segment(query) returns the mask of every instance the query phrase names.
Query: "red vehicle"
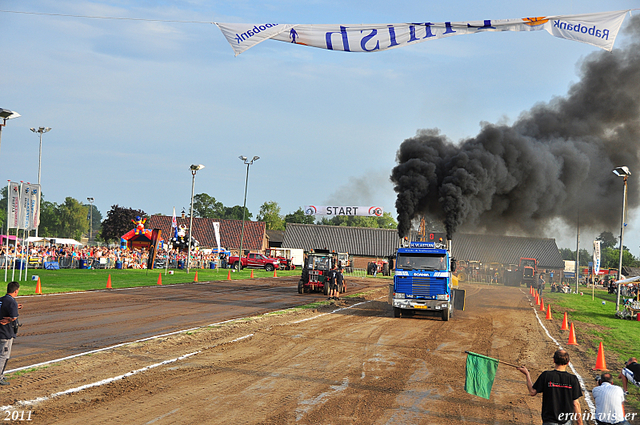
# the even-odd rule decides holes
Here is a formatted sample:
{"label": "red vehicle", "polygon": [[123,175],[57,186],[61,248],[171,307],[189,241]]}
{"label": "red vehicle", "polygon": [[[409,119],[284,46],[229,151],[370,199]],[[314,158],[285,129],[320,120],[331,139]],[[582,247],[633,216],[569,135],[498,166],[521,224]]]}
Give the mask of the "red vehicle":
{"label": "red vehicle", "polygon": [[266,255],[271,258],[277,259],[280,263],[279,265],[280,269],[285,270],[295,270],[296,266],[293,263],[293,258],[289,255],[288,257],[287,254],[288,252],[290,255],[290,250],[286,249],[274,248],[270,248],[265,251]]}
{"label": "red vehicle", "polygon": [[520,258],[518,272],[522,274],[521,282],[529,287],[536,284],[537,272],[537,260],[533,258]]}
{"label": "red vehicle", "polygon": [[[249,253],[241,258],[241,264],[242,268],[250,267],[253,268],[263,268],[267,271],[272,271],[278,269],[280,265],[279,261],[277,259],[266,257],[265,255],[258,253]],[[239,269],[240,263],[238,256],[230,256],[228,259],[228,264],[230,264],[232,268]]]}

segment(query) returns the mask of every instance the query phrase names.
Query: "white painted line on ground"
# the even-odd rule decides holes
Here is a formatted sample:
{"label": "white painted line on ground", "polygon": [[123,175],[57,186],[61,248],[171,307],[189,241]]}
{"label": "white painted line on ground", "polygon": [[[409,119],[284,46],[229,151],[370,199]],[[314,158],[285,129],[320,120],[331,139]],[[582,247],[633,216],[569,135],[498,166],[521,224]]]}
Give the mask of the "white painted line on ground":
{"label": "white painted line on ground", "polygon": [[[569,366],[573,373],[577,378],[579,382],[585,398],[585,402],[586,402],[592,414],[595,415],[595,405],[592,400],[588,390],[586,388],[583,378],[580,376],[570,361]],[[540,325],[544,330],[547,335],[556,345],[560,349],[564,349],[557,340],[553,337],[551,335],[541,320],[535,307],[533,307],[534,313]],[[524,292],[521,288],[521,292],[525,293]]]}
{"label": "white painted line on ground", "polygon": [[[0,406],[0,411],[5,411],[13,409],[15,405],[21,406],[32,405],[63,395],[79,392],[88,389],[108,384],[160,366],[176,362],[200,353],[203,351],[199,350],[194,352],[138,369],[125,374],[59,392],[47,396],[25,401],[17,401],[14,405]],[[60,359],[20,368],[5,372],[7,373],[57,362],[88,354],[106,350],[130,344],[159,338],[201,328],[192,328],[188,330],[179,331],[147,338],[132,342],[119,344],[109,347],[67,357]],[[315,318],[320,317],[327,314],[331,314],[371,302],[376,300],[370,300],[354,304],[355,305],[339,308],[331,312],[312,317]],[[214,346],[242,341],[255,335],[251,333],[228,342],[214,345]],[[242,319],[232,319],[207,326],[213,326]],[[300,321],[294,321],[293,324],[300,323]]]}
{"label": "white painted line on ground", "polygon": [[[196,351],[182,356],[151,365],[129,372],[125,374],[88,384],[78,387],[55,393],[47,396],[25,401],[19,401],[15,404],[20,406],[33,405],[57,397],[82,391],[91,388],[105,385],[148,370],[164,365],[176,362],[200,353],[202,351]],[[14,408],[10,405],[8,406],[1,406],[0,411],[5,411]]]}

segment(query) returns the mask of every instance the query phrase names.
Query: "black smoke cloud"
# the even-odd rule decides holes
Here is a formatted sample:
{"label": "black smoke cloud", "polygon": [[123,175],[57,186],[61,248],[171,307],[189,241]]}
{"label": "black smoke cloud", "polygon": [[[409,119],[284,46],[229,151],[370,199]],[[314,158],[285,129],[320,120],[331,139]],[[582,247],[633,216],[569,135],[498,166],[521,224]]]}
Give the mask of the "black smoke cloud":
{"label": "black smoke cloud", "polygon": [[581,81],[571,86],[566,96],[557,98],[548,103],[538,104],[522,114],[512,126],[485,124],[478,135],[455,145],[436,129],[419,131],[415,137],[405,140],[397,152],[397,165],[392,172],[391,179],[397,192],[398,230],[401,237],[408,234],[413,219],[423,215],[443,222],[450,238],[458,228],[500,233],[540,235],[551,220],[559,218],[574,224],[579,210],[581,226],[611,231],[620,225],[623,180],[611,172],[617,166],[628,165],[633,175],[629,178],[628,207],[635,208],[638,204],[639,147],[640,139],[640,16],[634,16],[625,30],[630,39],[624,48],[608,52],[602,51],[589,55],[580,65]]}

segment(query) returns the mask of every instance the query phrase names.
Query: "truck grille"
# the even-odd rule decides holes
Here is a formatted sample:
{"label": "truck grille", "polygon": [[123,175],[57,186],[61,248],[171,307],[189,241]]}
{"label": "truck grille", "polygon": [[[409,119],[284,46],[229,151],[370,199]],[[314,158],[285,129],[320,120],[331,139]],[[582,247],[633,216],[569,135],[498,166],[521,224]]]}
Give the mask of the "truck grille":
{"label": "truck grille", "polygon": [[424,277],[419,277],[415,278],[409,277],[403,277],[397,276],[396,288],[396,292],[403,293],[417,297],[423,297],[434,298],[439,294],[446,294],[446,279],[442,278]]}

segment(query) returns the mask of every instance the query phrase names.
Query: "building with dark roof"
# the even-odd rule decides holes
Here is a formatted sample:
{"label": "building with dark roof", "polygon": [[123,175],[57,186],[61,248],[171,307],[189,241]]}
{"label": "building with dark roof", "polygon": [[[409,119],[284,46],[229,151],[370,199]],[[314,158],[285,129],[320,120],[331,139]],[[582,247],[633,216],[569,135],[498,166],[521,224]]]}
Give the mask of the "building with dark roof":
{"label": "building with dark roof", "polygon": [[[215,248],[217,245],[213,225],[214,221],[220,223],[220,243],[222,247],[232,251],[239,251],[241,238],[242,226],[242,220],[231,220],[204,218],[193,217],[193,224],[192,235],[199,242],[201,247],[206,248]],[[266,226],[264,222],[254,221],[244,221],[244,229],[243,250],[258,251],[263,252],[268,246],[268,239],[266,233]],[[172,220],[172,216],[165,216],[155,215],[149,217],[145,225],[147,229],[162,229],[162,238],[166,240],[170,237],[172,229],[171,226]],[[185,225],[188,230],[190,222],[189,217],[177,217],[177,222],[178,226]]]}
{"label": "building with dark roof", "polygon": [[[287,223],[282,246],[288,248],[300,248],[306,251],[322,249],[338,252],[347,252],[354,257],[354,268],[364,268],[371,259],[387,259],[393,257],[401,242],[395,229],[364,228],[354,227],[314,225]],[[538,268],[550,272],[557,272],[556,276],[560,276],[560,271],[564,269],[564,262],[554,239],[489,235],[481,235],[456,233],[452,241],[452,254],[459,261],[477,263],[477,267],[499,263],[503,269],[510,264],[519,264],[520,258],[537,258]]]}
{"label": "building with dark roof", "polygon": [[268,243],[270,248],[279,248],[283,246],[284,231],[282,230],[266,230],[267,235],[268,239]]}

